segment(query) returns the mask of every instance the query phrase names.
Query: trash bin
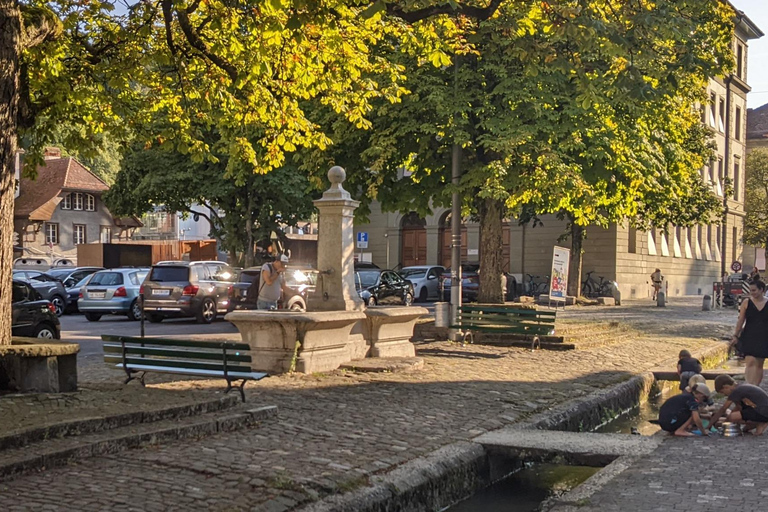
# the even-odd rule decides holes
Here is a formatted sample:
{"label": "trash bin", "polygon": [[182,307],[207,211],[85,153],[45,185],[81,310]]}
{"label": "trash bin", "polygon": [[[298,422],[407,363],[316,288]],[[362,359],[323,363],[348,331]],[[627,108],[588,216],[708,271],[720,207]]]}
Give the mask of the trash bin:
{"label": "trash bin", "polygon": [[710,311],[712,308],[712,300],[710,295],[704,295],[703,298],[702,307],[702,311]]}
{"label": "trash bin", "polygon": [[657,294],[657,307],[665,307],[666,305],[666,295],[664,291],[663,290],[659,290]]}
{"label": "trash bin", "polygon": [[450,319],[451,307],[449,302],[435,302],[435,327],[441,327],[446,328],[450,326]]}

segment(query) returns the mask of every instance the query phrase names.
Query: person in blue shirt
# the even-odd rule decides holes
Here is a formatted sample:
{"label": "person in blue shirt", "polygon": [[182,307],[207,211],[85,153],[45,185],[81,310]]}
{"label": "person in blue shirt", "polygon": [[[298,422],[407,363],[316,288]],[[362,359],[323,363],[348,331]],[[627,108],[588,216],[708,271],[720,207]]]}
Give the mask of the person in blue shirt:
{"label": "person in blue shirt", "polygon": [[677,436],[696,436],[691,431],[694,424],[705,437],[710,433],[704,427],[699,411],[700,407],[708,402],[711,394],[709,388],[704,384],[696,384],[692,389],[691,393],[685,392],[670,398],[662,405],[659,414],[659,424],[663,430]]}

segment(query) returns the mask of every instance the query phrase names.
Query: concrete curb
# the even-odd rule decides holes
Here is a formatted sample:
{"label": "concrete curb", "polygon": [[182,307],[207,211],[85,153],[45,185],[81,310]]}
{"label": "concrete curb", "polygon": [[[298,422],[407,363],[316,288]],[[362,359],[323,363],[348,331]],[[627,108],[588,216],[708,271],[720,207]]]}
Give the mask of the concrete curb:
{"label": "concrete curb", "polygon": [[33,443],[51,439],[95,433],[133,425],[143,424],[172,419],[179,419],[223,410],[238,405],[239,399],[236,395],[228,395],[215,400],[190,404],[151,411],[139,411],[98,418],[67,421],[50,425],[43,427],[14,432],[0,436],[0,452],[29,445]]}
{"label": "concrete curb", "polygon": [[277,416],[278,410],[276,406],[264,406],[217,418],[204,418],[179,424],[179,420],[167,420],[152,424],[143,424],[124,427],[78,439],[59,439],[51,442],[59,445],[36,447],[23,447],[0,454],[0,480],[6,480],[27,472],[63,466],[73,461],[90,457],[117,453],[122,451],[160,443],[164,441],[204,437],[221,432],[229,432],[255,425],[262,421]]}

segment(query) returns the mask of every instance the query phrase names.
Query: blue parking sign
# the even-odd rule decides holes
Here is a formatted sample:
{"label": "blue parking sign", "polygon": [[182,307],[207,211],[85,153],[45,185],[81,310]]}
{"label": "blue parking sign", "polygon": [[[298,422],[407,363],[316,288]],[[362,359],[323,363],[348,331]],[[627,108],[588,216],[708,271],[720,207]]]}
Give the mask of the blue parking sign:
{"label": "blue parking sign", "polygon": [[366,232],[358,232],[357,235],[357,248],[361,249],[365,249],[368,248],[368,233]]}

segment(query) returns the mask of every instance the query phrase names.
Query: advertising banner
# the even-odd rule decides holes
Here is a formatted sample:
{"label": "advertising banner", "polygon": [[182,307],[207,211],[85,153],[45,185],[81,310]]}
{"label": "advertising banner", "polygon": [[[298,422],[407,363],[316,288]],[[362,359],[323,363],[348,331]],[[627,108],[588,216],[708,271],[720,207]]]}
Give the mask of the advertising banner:
{"label": "advertising banner", "polygon": [[549,295],[550,301],[566,301],[570,254],[570,249],[555,246],[553,252],[552,269],[551,274]]}

